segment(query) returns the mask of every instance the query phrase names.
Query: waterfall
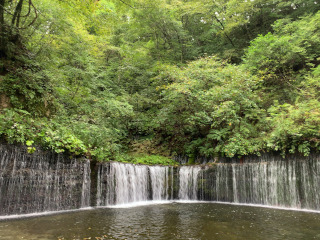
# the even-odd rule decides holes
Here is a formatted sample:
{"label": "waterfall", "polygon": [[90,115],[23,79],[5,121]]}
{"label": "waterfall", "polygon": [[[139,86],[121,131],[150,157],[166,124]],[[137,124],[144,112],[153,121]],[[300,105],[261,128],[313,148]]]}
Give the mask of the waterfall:
{"label": "waterfall", "polygon": [[81,207],[84,208],[90,206],[90,196],[91,186],[91,182],[90,173],[91,175],[90,161],[87,159],[86,159],[83,165],[83,175],[82,188],[81,203]]}
{"label": "waterfall", "polygon": [[179,173],[179,183],[180,181],[179,188],[179,199],[182,200],[197,200],[198,181],[198,177],[199,173],[201,170],[201,168],[197,166],[193,167],[190,167],[184,166],[180,168]]}
{"label": "waterfall", "polygon": [[[301,196],[299,195],[299,183],[296,175],[302,169],[298,170],[296,166],[298,163],[295,161],[273,161],[266,163],[251,163],[240,165],[242,164],[232,164],[233,184],[233,201],[240,203],[254,203],[275,206],[301,208]],[[299,173],[304,175],[309,173],[305,172]],[[306,188],[302,184],[300,188]],[[305,162],[300,164],[305,165]]]}
{"label": "waterfall", "polygon": [[140,165],[126,164],[114,162],[103,164],[99,166],[97,181],[97,206],[103,206],[123,204],[146,201],[149,200],[165,200],[169,199],[169,192],[171,188],[170,184],[172,180],[169,173],[169,167]]}
{"label": "waterfall", "polygon": [[201,200],[219,201],[228,202],[254,204],[258,204],[281,207],[314,209],[316,210],[320,209],[320,160],[311,159],[305,160],[292,159],[286,160],[279,160],[275,161],[271,159],[267,162],[248,163],[240,164],[218,164],[213,168],[209,170],[204,170],[203,177],[198,180],[205,182],[201,191],[204,192],[203,196]]}
{"label": "waterfall", "polygon": [[151,181],[152,196],[152,200],[168,200],[169,196],[168,197],[169,183],[169,167],[167,167],[153,166],[155,167],[149,166],[150,177]]}
{"label": "waterfall", "polygon": [[288,160],[274,159],[272,158],[267,161],[256,162],[223,164],[215,164],[211,167],[189,166],[181,166],[175,171],[173,167],[151,166],[144,166],[129,164],[115,163],[101,164],[98,173],[97,205],[102,206],[122,204],[150,200],[198,200],[254,204],[282,207],[315,209],[316,210],[320,209],[320,160],[311,158],[307,160],[292,159]]}
{"label": "waterfall", "polygon": [[231,180],[234,181],[229,175],[230,171],[229,172],[230,166],[227,164],[219,164],[216,168],[216,173],[215,171],[210,174],[214,174],[216,178],[214,182],[212,179],[213,185],[211,188],[209,184],[208,188],[206,192],[210,193],[212,187],[213,194],[214,195],[210,197],[214,199],[214,200],[219,201],[225,202],[226,201],[230,201],[230,197],[234,195],[235,194],[230,192],[230,189],[231,191],[230,184]]}
{"label": "waterfall", "polygon": [[[90,160],[81,159],[71,159],[65,156],[37,150],[35,154],[28,154],[24,148],[0,144],[0,216],[14,214],[19,214],[76,209],[90,206],[90,197],[97,198],[92,200],[98,206],[107,206],[149,201],[182,200],[191,200],[229,202],[243,204],[254,204],[281,207],[320,210],[320,157],[315,155],[302,159],[297,157],[284,159],[268,156],[252,159],[248,159],[242,163],[221,163],[204,166],[185,166],[175,167],[138,165],[115,162],[99,163],[91,175]],[[95,182],[91,186],[91,179],[95,175]]]}
{"label": "waterfall", "polygon": [[90,168],[89,161],[80,161],[76,159],[69,159],[57,154],[38,152],[34,154],[29,154],[17,147],[0,146],[0,215],[33,213],[37,212],[54,211],[72,209],[89,206],[90,190]]}
{"label": "waterfall", "polygon": [[148,201],[148,188],[149,184],[148,171],[148,167],[143,165],[122,164],[120,163],[114,162],[109,164],[101,164],[99,167],[98,178],[97,201],[97,205],[100,206],[120,204],[124,204],[133,202]]}

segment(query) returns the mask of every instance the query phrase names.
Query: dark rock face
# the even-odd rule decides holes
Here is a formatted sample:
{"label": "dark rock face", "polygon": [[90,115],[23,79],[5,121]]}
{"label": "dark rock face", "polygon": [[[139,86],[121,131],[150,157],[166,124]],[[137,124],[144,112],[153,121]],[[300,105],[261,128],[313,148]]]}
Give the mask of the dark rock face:
{"label": "dark rock face", "polygon": [[22,214],[29,213],[51,211],[74,209],[85,207],[90,205],[90,165],[88,160],[82,159],[71,159],[62,155],[55,154],[50,152],[38,151],[33,154],[29,154],[24,147],[2,144],[0,147],[0,215]]}

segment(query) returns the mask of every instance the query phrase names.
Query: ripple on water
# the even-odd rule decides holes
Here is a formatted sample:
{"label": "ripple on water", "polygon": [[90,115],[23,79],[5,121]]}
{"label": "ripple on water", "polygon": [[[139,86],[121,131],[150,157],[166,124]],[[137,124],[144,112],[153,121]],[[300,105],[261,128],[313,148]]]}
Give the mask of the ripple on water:
{"label": "ripple on water", "polygon": [[314,239],[320,239],[320,214],[310,212],[286,211],[278,209],[261,208],[211,203],[197,203],[191,204],[172,203],[163,205],[140,206],[132,208],[102,208],[85,211],[64,213],[53,215],[30,218],[0,221],[0,239],[29,239],[43,240],[54,239],[106,239],[166,239],[201,239],[248,240],[293,239],[297,240]]}

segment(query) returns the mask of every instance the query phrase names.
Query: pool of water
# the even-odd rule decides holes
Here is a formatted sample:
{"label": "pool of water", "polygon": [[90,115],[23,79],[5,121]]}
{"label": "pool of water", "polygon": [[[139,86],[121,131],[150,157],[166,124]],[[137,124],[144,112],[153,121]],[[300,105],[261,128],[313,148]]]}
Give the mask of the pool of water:
{"label": "pool of water", "polygon": [[169,203],[125,208],[101,208],[88,210],[27,218],[0,220],[0,239],[13,240],[21,239],[34,240],[62,239],[66,240],[81,239],[101,240],[108,239],[158,239],[171,240],[180,239],[193,240],[197,239],[250,240],[263,240],[290,239],[299,240],[320,239],[320,213],[306,212],[255,207],[212,203]]}

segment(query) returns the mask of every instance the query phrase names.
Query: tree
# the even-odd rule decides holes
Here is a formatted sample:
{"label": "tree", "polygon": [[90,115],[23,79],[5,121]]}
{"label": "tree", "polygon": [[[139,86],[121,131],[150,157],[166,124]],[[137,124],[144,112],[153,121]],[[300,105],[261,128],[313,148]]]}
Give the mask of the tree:
{"label": "tree", "polygon": [[22,47],[20,31],[29,27],[34,24],[36,20],[38,15],[36,7],[34,5],[32,0],[27,0],[11,1],[1,0],[0,3],[0,59],[4,59],[8,57],[12,57],[12,47]]}
{"label": "tree", "polygon": [[157,120],[159,126],[157,130],[161,138],[172,146],[172,150],[179,154],[186,152],[193,155],[211,156],[218,155],[224,155],[230,157],[237,155],[244,155],[257,152],[262,148],[258,141],[262,142],[263,136],[259,133],[266,130],[262,123],[264,115],[264,110],[259,105],[261,100],[254,90],[258,80],[239,67],[230,65],[222,61],[215,57],[207,57],[192,62],[185,68],[180,69],[175,67],[168,68],[164,74],[159,76],[163,81],[167,81],[166,85],[161,86],[162,105]]}

